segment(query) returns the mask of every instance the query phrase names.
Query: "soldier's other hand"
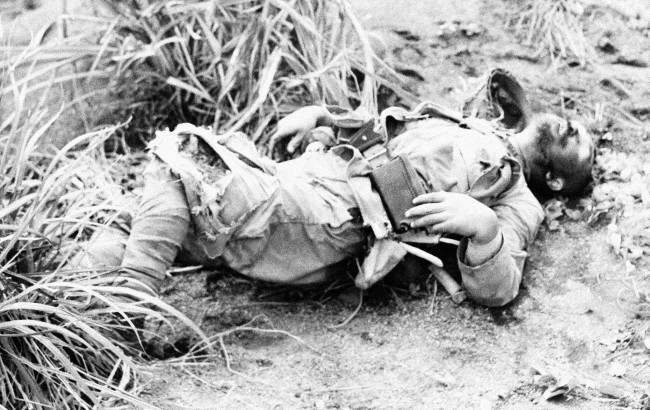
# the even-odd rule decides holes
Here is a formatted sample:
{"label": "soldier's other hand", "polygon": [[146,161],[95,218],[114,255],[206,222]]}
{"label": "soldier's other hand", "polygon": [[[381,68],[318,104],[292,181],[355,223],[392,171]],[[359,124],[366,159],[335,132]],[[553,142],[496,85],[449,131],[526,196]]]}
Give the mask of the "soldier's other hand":
{"label": "soldier's other hand", "polygon": [[405,216],[411,220],[411,227],[416,228],[429,227],[434,233],[452,233],[471,238],[472,241],[479,244],[489,242],[499,233],[498,220],[495,213],[488,207],[466,194],[446,192],[433,192],[416,197],[413,202],[415,206],[406,212]]}
{"label": "soldier's other hand", "polygon": [[328,125],[327,120],[330,115],[326,108],[319,106],[307,106],[297,110],[282,119],[278,122],[276,132],[271,136],[269,144],[269,152],[273,153],[278,143],[286,138],[291,137],[287,145],[287,152],[291,154],[300,146],[309,132],[320,125]]}
{"label": "soldier's other hand", "polygon": [[330,148],[335,145],[335,138],[334,131],[329,127],[325,127],[321,126],[309,131],[307,138],[303,142],[302,147],[303,145],[302,151],[306,153],[309,152],[326,152]]}

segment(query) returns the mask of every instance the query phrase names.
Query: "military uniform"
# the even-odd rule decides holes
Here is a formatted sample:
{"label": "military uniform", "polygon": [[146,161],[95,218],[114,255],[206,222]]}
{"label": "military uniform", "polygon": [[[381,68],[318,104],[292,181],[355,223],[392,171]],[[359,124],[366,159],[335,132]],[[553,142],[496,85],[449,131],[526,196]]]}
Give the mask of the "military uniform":
{"label": "military uniform", "polygon": [[[365,258],[356,284],[366,288],[390,271],[405,255],[404,249],[396,245],[386,213],[368,177],[372,167],[358,149],[346,144],[327,150],[311,150],[294,159],[278,163],[259,155],[254,146],[242,133],[216,136],[201,128],[183,124],[174,131],[159,132],[151,145],[153,160],[147,171],[144,195],[123,255],[106,264],[119,264],[140,275],[155,290],[180,249],[183,261],[211,266],[225,265],[251,278],[291,284],[322,282],[340,269],[339,264],[351,258]],[[493,209],[498,217],[502,239],[499,249],[477,266],[470,265],[465,256],[469,239],[460,240],[457,257],[463,285],[470,297],[485,305],[502,305],[512,300],[518,292],[528,244],[532,241],[543,218],[541,207],[526,185],[520,164],[497,134],[464,127],[443,115],[406,124],[405,129],[387,143],[387,158],[402,154],[409,159],[428,190],[465,193]],[[219,161],[220,172],[216,178],[202,171],[185,151],[190,135],[205,141]]]}

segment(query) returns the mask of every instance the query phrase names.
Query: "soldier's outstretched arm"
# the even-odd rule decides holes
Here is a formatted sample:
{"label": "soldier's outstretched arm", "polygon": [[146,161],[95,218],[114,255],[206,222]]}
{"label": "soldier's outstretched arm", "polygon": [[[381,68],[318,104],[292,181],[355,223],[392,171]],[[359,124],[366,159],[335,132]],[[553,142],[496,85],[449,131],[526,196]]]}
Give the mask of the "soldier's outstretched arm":
{"label": "soldier's outstretched arm", "polygon": [[271,137],[269,143],[269,153],[273,153],[277,144],[281,141],[287,138],[291,138],[287,145],[287,150],[291,155],[301,144],[310,131],[320,126],[331,126],[333,119],[326,107],[313,105],[300,108],[280,120],[277,125],[277,130]]}

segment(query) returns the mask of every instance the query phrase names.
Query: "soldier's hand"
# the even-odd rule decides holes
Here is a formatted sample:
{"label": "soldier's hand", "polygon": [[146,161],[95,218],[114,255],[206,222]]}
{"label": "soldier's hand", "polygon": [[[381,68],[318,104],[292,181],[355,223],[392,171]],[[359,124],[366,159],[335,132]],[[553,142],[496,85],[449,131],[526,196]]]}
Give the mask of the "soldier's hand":
{"label": "soldier's hand", "polygon": [[299,109],[290,114],[278,122],[276,132],[271,136],[269,144],[269,152],[273,153],[277,144],[286,138],[292,137],[287,146],[287,152],[291,154],[301,145],[303,141],[310,131],[321,125],[329,125],[328,121],[330,115],[326,108],[319,106],[307,106]]}
{"label": "soldier's hand", "polygon": [[452,233],[471,238],[472,241],[478,244],[486,243],[495,238],[499,231],[498,220],[495,213],[488,207],[466,194],[446,192],[433,192],[416,197],[413,202],[415,206],[406,212],[405,216],[411,220],[411,226],[415,228],[428,227],[435,233]]}

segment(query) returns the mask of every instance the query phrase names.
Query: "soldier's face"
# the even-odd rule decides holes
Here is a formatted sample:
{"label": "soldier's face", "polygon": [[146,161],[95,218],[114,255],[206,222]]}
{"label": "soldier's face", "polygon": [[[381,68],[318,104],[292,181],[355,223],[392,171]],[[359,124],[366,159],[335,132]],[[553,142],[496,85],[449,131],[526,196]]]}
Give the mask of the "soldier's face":
{"label": "soldier's face", "polygon": [[574,163],[578,163],[589,162],[593,157],[593,144],[591,138],[583,125],[576,121],[567,120],[552,114],[544,114],[535,117],[532,123],[539,152],[542,153],[546,160],[551,160],[563,158]]}
{"label": "soldier's face", "polygon": [[553,137],[553,142],[547,147],[550,160],[556,159],[562,162],[567,162],[571,164],[582,164],[591,163],[593,160],[594,151],[592,139],[583,125],[576,121],[567,120],[557,117]]}
{"label": "soldier's face", "polygon": [[571,178],[575,176],[583,176],[586,172],[590,172],[591,166],[595,155],[593,142],[585,127],[577,121],[567,120],[551,114],[545,114],[538,117],[533,121],[537,135],[536,139],[539,151],[542,155],[543,165],[540,170],[545,172],[550,171],[555,175],[564,176],[567,184],[566,188],[570,191],[580,188],[572,185],[582,183],[583,178]]}

